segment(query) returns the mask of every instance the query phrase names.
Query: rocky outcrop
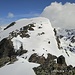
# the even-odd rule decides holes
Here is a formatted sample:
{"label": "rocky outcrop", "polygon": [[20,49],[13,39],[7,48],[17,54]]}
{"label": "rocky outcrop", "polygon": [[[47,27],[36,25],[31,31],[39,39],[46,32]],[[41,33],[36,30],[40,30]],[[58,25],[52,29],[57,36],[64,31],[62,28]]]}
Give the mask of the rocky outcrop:
{"label": "rocky outcrop", "polygon": [[61,64],[59,65],[65,64],[66,66],[65,57],[62,55],[58,57],[57,60],[57,64]]}
{"label": "rocky outcrop", "polygon": [[6,38],[4,38],[0,43],[0,58],[8,56],[8,57],[12,57],[10,56],[14,55],[15,51],[13,46],[13,42],[12,44],[11,40],[9,40]]}
{"label": "rocky outcrop", "polygon": [[21,55],[28,52],[28,50],[24,50],[23,47],[22,43],[20,49],[16,51],[16,55],[22,56]]}
{"label": "rocky outcrop", "polygon": [[46,60],[44,56],[39,56],[35,53],[31,55],[29,59],[29,62],[40,63],[38,64],[43,64],[45,61]]}
{"label": "rocky outcrop", "polygon": [[73,44],[75,41],[75,36],[72,36],[71,41]]}
{"label": "rocky outcrop", "polygon": [[43,56],[38,56],[37,53],[35,53],[31,55],[29,59],[29,62],[32,62],[42,64],[52,61],[57,58],[56,56],[49,54],[48,55],[47,59],[42,55]]}
{"label": "rocky outcrop", "polygon": [[[35,28],[34,23],[30,24],[26,25],[28,26],[23,26],[23,27],[19,29],[21,30],[16,30],[9,33],[9,37],[7,37],[11,39],[18,36],[19,35],[21,36],[19,37],[25,38],[29,38],[30,36],[30,34],[28,34],[28,31],[34,31],[34,26]],[[43,34],[45,33],[41,33],[41,35]]]}
{"label": "rocky outcrop", "polygon": [[3,29],[5,30],[14,25],[16,22],[13,22],[10,24],[5,28]]}
{"label": "rocky outcrop", "polygon": [[[57,58],[57,57],[50,54],[48,54],[47,60],[46,58],[44,63],[43,63],[38,67],[33,68],[34,72],[35,70],[36,75],[74,75],[75,73],[75,68],[70,65],[68,67],[66,64],[64,56],[62,56],[62,55]],[[55,61],[56,60],[58,61]]]}
{"label": "rocky outcrop", "polygon": [[59,49],[61,49],[60,44],[61,43],[59,39],[59,35],[58,37],[57,32],[55,28],[54,29],[54,34],[56,38],[57,44]]}
{"label": "rocky outcrop", "polygon": [[16,59],[17,61],[16,57],[15,52],[12,41],[6,38],[4,38],[0,43],[0,67],[4,66],[6,63],[10,62],[10,63],[15,61]]}

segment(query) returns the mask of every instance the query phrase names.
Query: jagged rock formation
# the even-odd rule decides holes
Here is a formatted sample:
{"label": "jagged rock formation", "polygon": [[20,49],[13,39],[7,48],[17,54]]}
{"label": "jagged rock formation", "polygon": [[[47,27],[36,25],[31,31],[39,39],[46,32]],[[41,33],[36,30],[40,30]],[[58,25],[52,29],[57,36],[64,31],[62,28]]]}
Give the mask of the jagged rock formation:
{"label": "jagged rock formation", "polygon": [[6,38],[4,38],[0,43],[0,58],[8,56],[8,57],[12,57],[10,56],[14,55],[15,51],[13,46],[13,42],[12,44],[11,40],[9,40]]}
{"label": "jagged rock formation", "polygon": [[[75,68],[74,67],[70,65],[68,66],[66,65],[64,56],[62,56],[62,55],[57,58],[57,57],[50,54],[48,54],[47,60],[46,58],[44,63],[43,63],[38,67],[33,68],[36,74],[37,75],[74,75],[75,73]],[[56,58],[57,62],[55,60]]]}
{"label": "jagged rock formation", "polygon": [[38,64],[43,64],[45,61],[46,60],[44,56],[38,56],[35,52],[34,55],[33,53],[29,59],[29,62],[40,63]]}
{"label": "jagged rock formation", "polygon": [[66,65],[65,58],[63,55],[59,56],[57,59],[57,63],[61,65],[64,64]]}
{"label": "jagged rock formation", "polygon": [[5,30],[14,25],[16,22],[13,22],[10,24],[5,28],[3,29]]}
{"label": "jagged rock formation", "polygon": [[6,64],[7,63],[12,61],[12,62],[16,60],[15,53],[15,52],[12,41],[6,38],[4,38],[0,43],[0,67]]}
{"label": "jagged rock formation", "polygon": [[19,54],[19,56],[27,52],[27,50],[23,50],[22,44],[19,51],[18,49],[16,52],[15,52],[12,41],[10,39],[6,38],[5,38],[1,41],[0,42],[0,67],[4,66],[5,64],[9,62],[12,63],[17,60],[16,56],[18,56]]}

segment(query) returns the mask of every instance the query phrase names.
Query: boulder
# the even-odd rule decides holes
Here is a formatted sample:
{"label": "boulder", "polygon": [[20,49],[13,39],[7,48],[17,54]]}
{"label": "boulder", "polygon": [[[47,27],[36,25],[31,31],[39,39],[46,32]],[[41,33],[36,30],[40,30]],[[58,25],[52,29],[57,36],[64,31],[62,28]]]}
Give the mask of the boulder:
{"label": "boulder", "polygon": [[63,64],[67,64],[65,62],[65,57],[62,55],[57,58],[57,63],[61,65]]}

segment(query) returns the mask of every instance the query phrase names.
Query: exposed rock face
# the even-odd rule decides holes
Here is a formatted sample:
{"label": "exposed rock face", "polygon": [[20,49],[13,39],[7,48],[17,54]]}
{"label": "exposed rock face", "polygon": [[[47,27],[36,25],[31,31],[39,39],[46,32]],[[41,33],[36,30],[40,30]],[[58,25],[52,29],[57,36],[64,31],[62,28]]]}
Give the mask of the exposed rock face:
{"label": "exposed rock face", "polygon": [[64,64],[66,64],[65,59],[66,58],[62,55],[57,58],[57,63],[61,65]]}
{"label": "exposed rock face", "polygon": [[25,53],[27,53],[27,50],[23,50],[23,46],[21,45],[20,49],[15,52],[12,41],[10,39],[4,38],[0,43],[0,67],[4,66],[5,64],[9,62],[12,63],[17,60],[16,56],[18,56],[19,54],[19,56]]}
{"label": "exposed rock face", "polygon": [[[50,54],[48,54],[47,60],[46,58],[44,63],[43,63],[38,67],[33,68],[36,74],[37,75],[74,75],[75,74],[75,70],[71,65],[69,66],[66,65],[64,56],[62,56],[62,55],[57,58],[57,57]],[[55,62],[55,59],[57,59],[57,62]]]}
{"label": "exposed rock face", "polygon": [[0,58],[8,56],[8,57],[12,57],[10,56],[14,55],[15,51],[13,46],[13,42],[12,44],[11,40],[9,40],[6,38],[4,38],[0,43]]}
{"label": "exposed rock face", "polygon": [[49,53],[48,52],[48,56],[46,60],[47,61],[53,60],[58,58],[57,57]]}
{"label": "exposed rock face", "polygon": [[43,64],[45,61],[46,60],[44,56],[38,56],[35,52],[34,55],[33,53],[29,59],[29,62],[40,63],[38,64]]}
{"label": "exposed rock face", "polygon": [[[11,39],[18,36],[19,35],[21,36],[19,37],[25,38],[29,38],[31,36],[26,32],[30,31],[34,31],[34,26],[35,28],[34,23],[30,24],[26,25],[28,26],[23,26],[23,27],[19,29],[21,30],[16,30],[9,33],[9,37],[7,37]],[[41,36],[43,34],[42,32]]]}
{"label": "exposed rock face", "polygon": [[75,41],[75,36],[72,36],[71,41],[73,44]]}
{"label": "exposed rock face", "polygon": [[13,45],[11,41],[12,40],[10,40],[6,38],[4,38],[0,43],[0,67],[6,64],[6,63],[12,61],[10,62],[14,62],[16,60],[15,51],[13,47]]}
{"label": "exposed rock face", "polygon": [[3,29],[5,30],[14,25],[16,22],[13,22],[10,24],[5,28]]}
{"label": "exposed rock face", "polygon": [[0,58],[0,67],[4,66],[4,65],[10,61],[10,58],[8,57],[4,57]]}
{"label": "exposed rock face", "polygon": [[22,56],[21,55],[28,52],[26,51],[28,50],[23,50],[23,45],[21,43],[21,46],[19,50],[17,50],[16,55]]}
{"label": "exposed rock face", "polygon": [[59,39],[59,36],[57,36],[57,32],[55,28],[54,29],[54,33],[56,38],[57,44],[59,49],[61,49],[60,44],[61,43]]}

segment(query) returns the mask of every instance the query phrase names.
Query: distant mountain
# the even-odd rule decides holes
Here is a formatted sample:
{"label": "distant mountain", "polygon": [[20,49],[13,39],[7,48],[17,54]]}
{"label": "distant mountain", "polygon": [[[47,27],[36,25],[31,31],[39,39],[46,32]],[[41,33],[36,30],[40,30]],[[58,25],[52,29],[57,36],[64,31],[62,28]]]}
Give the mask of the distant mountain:
{"label": "distant mountain", "polygon": [[75,53],[75,29],[66,29],[56,28],[56,36],[59,38],[60,42],[60,46],[61,48],[59,49],[62,49],[66,51],[72,51],[70,52]]}
{"label": "distant mountain", "polygon": [[[56,28],[52,28],[50,21],[46,18],[42,17],[36,17],[38,18],[25,19],[21,19],[17,21],[13,22],[3,29],[0,33],[0,68],[0,74],[3,75],[46,75],[47,72],[47,75],[54,75],[52,74],[56,75],[57,71],[64,70],[62,71],[66,71],[67,67],[71,68],[72,71],[74,71],[75,61],[75,49],[74,44],[75,40],[74,36],[75,34],[74,30],[60,29]],[[65,75],[65,73],[68,74],[68,72],[64,72]],[[58,69],[59,67],[60,69],[60,70]],[[66,68],[65,69],[65,70],[62,69]],[[56,73],[53,72],[56,71]],[[68,66],[71,65],[73,66]],[[70,69],[69,70],[70,72]]]}

